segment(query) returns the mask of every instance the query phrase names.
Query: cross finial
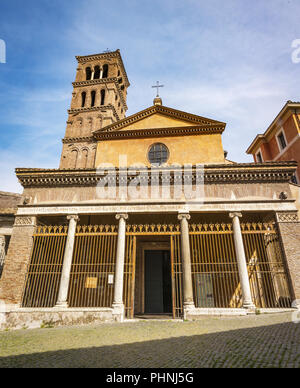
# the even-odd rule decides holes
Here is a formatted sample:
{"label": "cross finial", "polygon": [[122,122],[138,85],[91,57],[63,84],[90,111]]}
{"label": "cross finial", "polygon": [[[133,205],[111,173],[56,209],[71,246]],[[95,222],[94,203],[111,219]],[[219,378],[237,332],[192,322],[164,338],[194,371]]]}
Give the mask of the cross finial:
{"label": "cross finial", "polygon": [[159,88],[165,87],[163,86],[165,85],[160,85],[159,82],[158,80],[155,86],[152,86],[152,88],[156,88],[157,90],[157,96],[155,97],[159,97]]}
{"label": "cross finial", "polygon": [[112,51],[108,48],[103,52],[106,53],[110,53]]}

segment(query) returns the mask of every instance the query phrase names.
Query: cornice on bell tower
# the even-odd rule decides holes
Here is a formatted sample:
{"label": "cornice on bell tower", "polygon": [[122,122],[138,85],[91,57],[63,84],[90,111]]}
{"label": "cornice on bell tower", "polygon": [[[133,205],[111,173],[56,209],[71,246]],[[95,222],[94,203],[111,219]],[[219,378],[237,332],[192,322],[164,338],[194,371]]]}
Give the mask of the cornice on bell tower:
{"label": "cornice on bell tower", "polygon": [[119,50],[111,52],[108,51],[103,53],[76,57],[78,63],[75,80],[73,87],[70,109],[68,111],[68,117],[65,135],[63,142],[63,149],[61,159],[60,168],[82,168],[93,167],[93,159],[91,156],[90,144],[72,144],[72,139],[87,138],[91,138],[93,132],[125,118],[127,107],[127,89],[130,85],[121,55]]}

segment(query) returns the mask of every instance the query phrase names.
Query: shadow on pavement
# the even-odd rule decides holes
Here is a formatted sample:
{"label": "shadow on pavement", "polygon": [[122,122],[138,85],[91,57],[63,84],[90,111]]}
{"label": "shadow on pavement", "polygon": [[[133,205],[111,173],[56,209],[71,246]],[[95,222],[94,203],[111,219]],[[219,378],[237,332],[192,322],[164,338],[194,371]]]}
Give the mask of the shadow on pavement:
{"label": "shadow on pavement", "polygon": [[209,334],[177,337],[172,338],[116,345],[62,350],[5,357],[0,357],[0,367],[11,367],[52,368],[56,367],[65,368],[88,368],[92,367],[103,368],[126,368],[131,367],[135,368],[152,367],[186,368],[219,367],[300,367],[300,325],[291,322],[281,324],[213,333]]}

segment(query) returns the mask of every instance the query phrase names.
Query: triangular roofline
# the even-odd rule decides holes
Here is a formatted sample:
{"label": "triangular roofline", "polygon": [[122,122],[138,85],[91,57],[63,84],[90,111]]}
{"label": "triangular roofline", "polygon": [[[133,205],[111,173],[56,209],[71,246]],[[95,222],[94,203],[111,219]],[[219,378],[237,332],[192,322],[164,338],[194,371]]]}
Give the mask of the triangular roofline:
{"label": "triangular roofline", "polygon": [[299,109],[300,105],[300,102],[294,102],[290,100],[284,105],[284,106],[270,125],[264,133],[265,134],[258,134],[252,142],[250,146],[248,148],[246,152],[248,154],[252,154],[255,149],[261,143],[267,142],[266,138],[267,140],[268,135],[270,135],[276,126],[279,121],[283,118],[284,114],[288,112],[288,110],[295,110]]}
{"label": "triangular roofline", "polygon": [[193,123],[195,125],[199,124],[202,125],[216,125],[221,126],[225,128],[226,123],[207,118],[189,113],[171,108],[161,105],[154,105],[130,116],[93,132],[93,135],[97,135],[99,133],[117,131],[125,127],[141,120],[154,114],[160,113],[169,116],[173,118],[180,119]]}

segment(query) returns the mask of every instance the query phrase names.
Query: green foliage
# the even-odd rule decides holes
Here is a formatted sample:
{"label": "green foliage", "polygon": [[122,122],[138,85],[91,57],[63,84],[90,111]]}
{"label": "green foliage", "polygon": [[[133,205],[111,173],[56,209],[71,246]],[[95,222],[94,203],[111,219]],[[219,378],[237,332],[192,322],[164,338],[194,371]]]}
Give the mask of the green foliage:
{"label": "green foliage", "polygon": [[53,320],[49,320],[51,321],[43,321],[41,325],[41,328],[44,329],[50,329],[55,327],[55,324]]}

